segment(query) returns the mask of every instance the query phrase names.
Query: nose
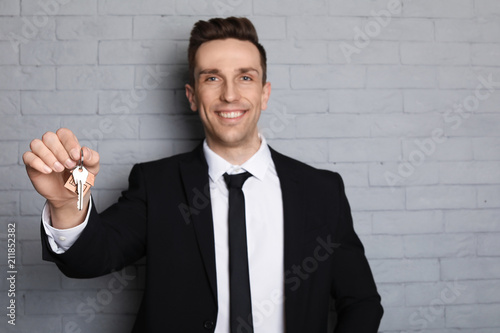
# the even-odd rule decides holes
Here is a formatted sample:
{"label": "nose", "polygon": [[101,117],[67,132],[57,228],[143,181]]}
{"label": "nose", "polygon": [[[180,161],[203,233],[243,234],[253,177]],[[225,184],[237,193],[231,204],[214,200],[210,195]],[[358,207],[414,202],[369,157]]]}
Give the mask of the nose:
{"label": "nose", "polygon": [[240,96],[240,94],[236,84],[230,81],[228,81],[223,85],[223,90],[221,94],[221,100],[226,102],[229,103],[239,100]]}

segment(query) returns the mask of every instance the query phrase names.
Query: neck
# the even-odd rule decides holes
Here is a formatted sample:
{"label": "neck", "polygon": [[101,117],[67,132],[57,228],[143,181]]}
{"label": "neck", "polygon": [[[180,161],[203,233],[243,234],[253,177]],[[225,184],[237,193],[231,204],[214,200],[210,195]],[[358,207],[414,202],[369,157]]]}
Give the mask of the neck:
{"label": "neck", "polygon": [[233,165],[241,165],[253,156],[259,149],[261,144],[261,138],[257,135],[254,140],[251,140],[250,142],[243,144],[228,145],[219,143],[207,137],[207,143],[211,150],[224,159]]}

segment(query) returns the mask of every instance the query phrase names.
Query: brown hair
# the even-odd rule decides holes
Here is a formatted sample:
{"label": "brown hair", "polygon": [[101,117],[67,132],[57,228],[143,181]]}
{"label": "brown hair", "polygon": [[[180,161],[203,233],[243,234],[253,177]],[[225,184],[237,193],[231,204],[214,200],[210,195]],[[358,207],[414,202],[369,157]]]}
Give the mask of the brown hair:
{"label": "brown hair", "polygon": [[249,19],[242,17],[230,17],[226,18],[213,18],[207,21],[201,20],[195,23],[191,33],[188,50],[189,76],[190,85],[194,87],[195,80],[194,76],[195,56],[198,49],[203,43],[214,40],[233,38],[243,41],[248,41],[255,45],[260,53],[261,65],[263,72],[263,84],[265,84],[267,77],[266,73],[267,69],[266,58],[266,53],[264,47],[259,43],[257,33],[255,27]]}

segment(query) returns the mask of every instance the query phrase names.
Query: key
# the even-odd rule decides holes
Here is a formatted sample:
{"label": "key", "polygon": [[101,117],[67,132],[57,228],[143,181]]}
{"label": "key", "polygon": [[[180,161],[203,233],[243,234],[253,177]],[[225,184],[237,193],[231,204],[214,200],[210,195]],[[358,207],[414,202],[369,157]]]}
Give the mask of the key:
{"label": "key", "polygon": [[75,184],[77,188],[78,199],[77,200],[77,206],[78,210],[82,210],[83,208],[83,198],[84,186],[86,186],[86,182],[89,174],[86,168],[82,165],[80,165],[75,168],[72,172],[73,177]]}

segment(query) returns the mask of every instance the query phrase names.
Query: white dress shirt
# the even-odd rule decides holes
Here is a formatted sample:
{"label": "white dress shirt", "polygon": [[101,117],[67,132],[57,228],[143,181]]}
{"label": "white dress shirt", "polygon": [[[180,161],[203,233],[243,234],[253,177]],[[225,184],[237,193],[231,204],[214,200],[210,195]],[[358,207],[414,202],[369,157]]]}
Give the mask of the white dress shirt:
{"label": "white dress shirt", "polygon": [[[228,190],[223,177],[223,173],[235,174],[247,171],[253,175],[242,185],[245,198],[247,237],[250,281],[254,333],[284,333],[284,262],[283,209],[280,183],[269,148],[264,137],[261,137],[261,146],[253,156],[241,166],[232,165],[210,149],[205,140],[203,147],[209,170],[210,196],[213,215],[218,299],[218,314],[215,333],[229,333],[229,256],[228,233]],[[61,230],[51,227],[49,210],[44,206],[42,217],[43,224],[53,251],[57,253],[63,253],[75,242],[87,224],[88,218],[80,225],[70,229]]]}

